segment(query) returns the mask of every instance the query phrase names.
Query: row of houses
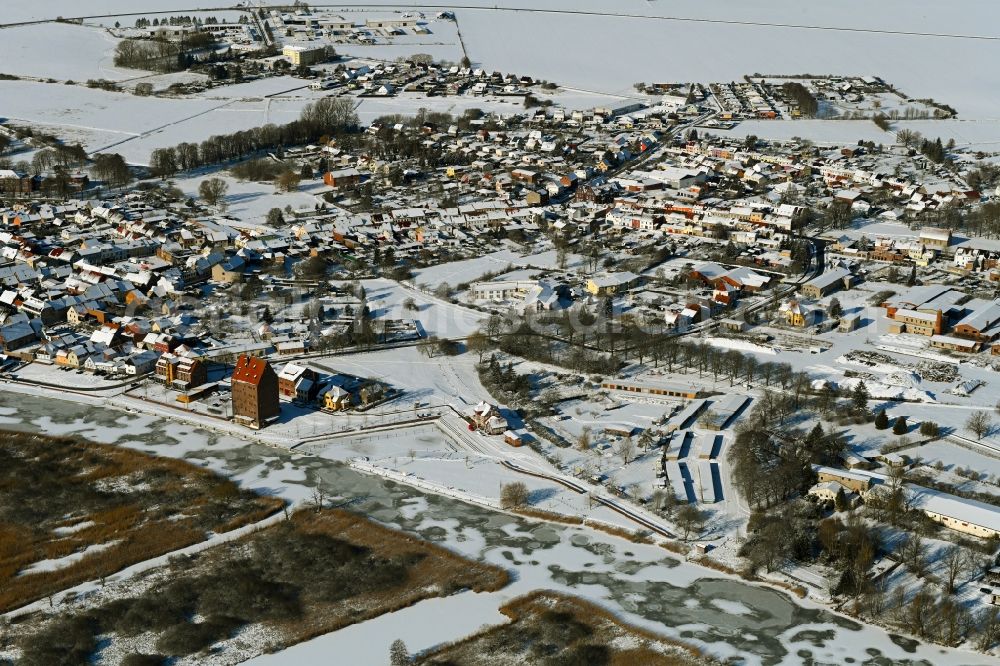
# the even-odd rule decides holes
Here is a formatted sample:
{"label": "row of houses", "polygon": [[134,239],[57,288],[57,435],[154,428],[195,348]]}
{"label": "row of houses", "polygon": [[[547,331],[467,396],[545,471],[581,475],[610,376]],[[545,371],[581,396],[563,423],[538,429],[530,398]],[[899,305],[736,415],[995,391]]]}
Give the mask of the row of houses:
{"label": "row of houses", "polygon": [[[905,489],[908,496],[908,504],[943,526],[958,532],[984,538],[1000,538],[1000,511],[994,506],[913,484],[906,484]],[[809,493],[830,500],[839,491],[856,494],[863,498],[885,492],[884,478],[876,474],[859,470],[850,470],[814,465],[820,487],[814,487]]]}

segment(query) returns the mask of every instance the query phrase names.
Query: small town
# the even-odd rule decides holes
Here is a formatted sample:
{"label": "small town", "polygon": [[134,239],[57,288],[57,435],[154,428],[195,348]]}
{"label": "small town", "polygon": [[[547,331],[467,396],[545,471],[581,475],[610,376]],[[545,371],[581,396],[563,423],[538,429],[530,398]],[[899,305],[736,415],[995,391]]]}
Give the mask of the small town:
{"label": "small town", "polygon": [[[603,86],[536,45],[533,58],[497,56],[490,19],[503,34],[626,21],[715,33],[710,14],[681,18],[662,8],[566,9],[556,0],[539,9],[464,7],[417,10],[247,3],[215,10],[176,10],[171,0],[97,3],[91,16],[61,0],[58,15],[22,4],[0,33],[0,147],[0,609],[0,664],[591,664],[994,663],[1000,653],[1000,138],[985,134],[983,112],[959,85],[923,88],[891,67],[875,75],[846,62],[838,74],[804,73],[783,50],[784,74],[765,58],[730,69],[618,64]],[[965,40],[964,33],[901,28],[793,25],[771,9],[726,23],[726,30],[849,31],[873,50],[902,38]],[[31,64],[23,47],[31,35],[52,34],[54,53]]]}

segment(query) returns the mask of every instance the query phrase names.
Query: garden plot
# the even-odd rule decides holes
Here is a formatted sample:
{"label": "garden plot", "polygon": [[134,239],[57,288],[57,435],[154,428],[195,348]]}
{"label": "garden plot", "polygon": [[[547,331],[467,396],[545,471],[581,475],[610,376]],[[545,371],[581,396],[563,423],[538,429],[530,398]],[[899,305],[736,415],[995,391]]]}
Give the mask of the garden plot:
{"label": "garden plot", "polygon": [[393,387],[405,392],[400,406],[410,409],[416,400],[425,405],[439,405],[453,404],[461,411],[463,406],[474,405],[482,401],[493,401],[481,384],[471,355],[450,357],[448,363],[442,363],[440,359],[423,357],[415,347],[403,347],[358,354],[341,355],[311,360],[307,364],[328,372],[344,372],[361,376],[382,378]]}
{"label": "garden plot", "polygon": [[481,256],[443,263],[414,270],[413,282],[422,288],[433,289],[442,284],[453,286],[459,284],[470,284],[480,279],[484,274],[502,271],[512,268],[512,262],[518,255],[510,250],[502,250]]}
{"label": "garden plot", "polygon": [[468,95],[445,97],[427,97],[420,93],[403,92],[391,98],[369,97],[359,100],[357,111],[362,124],[369,124],[381,116],[397,114],[412,115],[422,107],[429,111],[450,113],[459,117],[468,109],[479,109],[487,113],[495,113],[503,115],[519,114],[524,112],[523,98],[517,97],[512,98],[484,96],[479,97]]}
{"label": "garden plot", "polygon": [[421,287],[433,290],[443,284],[447,284],[451,287],[461,284],[470,284],[479,280],[487,273],[503,272],[513,267],[521,256],[511,250],[507,249],[483,255],[479,257],[438,264],[434,266],[414,270],[413,282]]}

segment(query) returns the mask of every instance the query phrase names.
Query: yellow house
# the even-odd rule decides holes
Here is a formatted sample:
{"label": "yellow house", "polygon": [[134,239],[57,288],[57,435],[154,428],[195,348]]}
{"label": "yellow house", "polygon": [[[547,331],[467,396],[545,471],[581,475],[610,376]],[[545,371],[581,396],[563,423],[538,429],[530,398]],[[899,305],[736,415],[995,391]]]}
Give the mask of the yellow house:
{"label": "yellow house", "polygon": [[333,387],[324,394],[324,408],[331,411],[340,411],[350,409],[353,405],[353,400],[351,394],[339,387]]}
{"label": "yellow house", "polygon": [[627,290],[633,286],[639,281],[640,277],[634,273],[628,272],[620,272],[594,277],[589,279],[585,287],[587,292],[595,296],[612,295],[620,293]]}
{"label": "yellow house", "polygon": [[88,355],[85,349],[73,349],[69,350],[66,356],[66,363],[69,367],[78,368],[82,367]]}
{"label": "yellow house", "polygon": [[795,327],[805,327],[811,325],[815,320],[815,311],[803,306],[797,301],[792,301],[784,302],[779,309],[779,313],[783,318],[786,324]]}
{"label": "yellow house", "polygon": [[147,297],[137,290],[131,290],[126,293],[125,298],[126,305],[132,305],[141,306],[146,304],[148,300]]}

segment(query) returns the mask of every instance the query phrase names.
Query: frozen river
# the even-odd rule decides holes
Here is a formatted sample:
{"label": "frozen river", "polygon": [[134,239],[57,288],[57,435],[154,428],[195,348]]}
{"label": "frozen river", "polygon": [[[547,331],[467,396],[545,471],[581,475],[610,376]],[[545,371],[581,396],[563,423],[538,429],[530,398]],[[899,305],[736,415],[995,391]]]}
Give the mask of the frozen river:
{"label": "frozen river", "polygon": [[632,623],[697,644],[720,658],[741,657],[749,664],[979,664],[996,663],[983,656],[916,643],[799,602],[778,591],[727,578],[680,560],[660,547],[639,545],[580,528],[539,524],[357,473],[339,462],[313,454],[288,452],[150,417],[98,409],[69,402],[5,392],[0,396],[0,426],[55,434],[73,434],[196,462],[232,476],[247,486],[294,501],[306,501],[318,485],[354,509],[384,523],[446,545],[467,556],[506,566],[515,573],[511,586],[495,594],[463,594],[429,602],[319,638],[276,655],[258,658],[260,664],[315,663],[332,655],[349,656],[352,664],[385,664],[389,643],[402,636],[412,651],[420,651],[502,620],[496,608],[509,599],[540,587],[578,594],[615,610]]}

